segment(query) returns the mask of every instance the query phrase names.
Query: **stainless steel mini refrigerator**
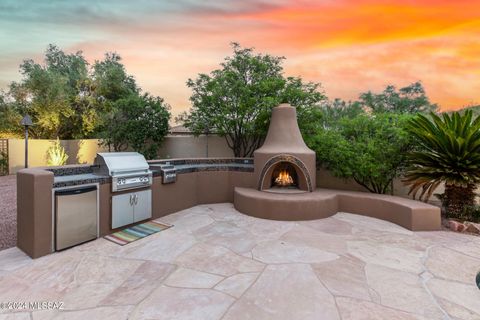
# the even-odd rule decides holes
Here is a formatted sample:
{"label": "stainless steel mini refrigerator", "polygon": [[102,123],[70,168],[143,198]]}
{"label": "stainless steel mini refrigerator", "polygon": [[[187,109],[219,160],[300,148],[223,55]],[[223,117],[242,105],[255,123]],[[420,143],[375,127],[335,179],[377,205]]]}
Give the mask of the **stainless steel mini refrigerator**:
{"label": "stainless steel mini refrigerator", "polygon": [[90,240],[97,238],[98,231],[97,226],[98,221],[97,186],[89,186],[87,187],[80,187],[73,189],[59,190],[55,192],[55,251],[65,249]]}

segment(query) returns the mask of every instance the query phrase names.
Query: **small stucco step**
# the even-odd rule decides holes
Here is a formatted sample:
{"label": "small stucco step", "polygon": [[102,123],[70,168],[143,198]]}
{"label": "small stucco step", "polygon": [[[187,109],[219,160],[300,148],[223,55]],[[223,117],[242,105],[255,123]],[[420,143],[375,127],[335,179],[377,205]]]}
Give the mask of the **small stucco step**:
{"label": "small stucco step", "polygon": [[413,231],[426,231],[441,230],[441,217],[440,208],[418,201],[393,196],[326,189],[317,189],[313,192],[294,194],[288,194],[265,192],[250,188],[241,188],[237,187],[234,191],[234,205],[237,210],[248,215],[260,218],[275,220],[295,221],[319,219],[328,217],[340,212],[348,212],[376,218],[392,222]]}

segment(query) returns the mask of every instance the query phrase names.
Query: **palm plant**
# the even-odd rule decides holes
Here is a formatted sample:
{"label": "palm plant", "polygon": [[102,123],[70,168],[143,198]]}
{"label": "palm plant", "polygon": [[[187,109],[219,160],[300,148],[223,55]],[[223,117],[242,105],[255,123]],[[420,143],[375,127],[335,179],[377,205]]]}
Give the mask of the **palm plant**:
{"label": "palm plant", "polygon": [[420,114],[409,122],[408,131],[419,141],[419,148],[409,153],[408,158],[409,165],[406,172],[404,183],[410,186],[409,194],[415,196],[420,191],[420,200],[428,201],[433,192],[441,183],[445,183],[445,192],[443,196],[443,202],[448,216],[455,217],[460,217],[466,208],[475,205],[475,190],[480,180],[480,117],[473,118],[473,113],[469,110],[462,114],[455,112],[450,115],[445,112],[441,117],[433,113],[429,117]]}

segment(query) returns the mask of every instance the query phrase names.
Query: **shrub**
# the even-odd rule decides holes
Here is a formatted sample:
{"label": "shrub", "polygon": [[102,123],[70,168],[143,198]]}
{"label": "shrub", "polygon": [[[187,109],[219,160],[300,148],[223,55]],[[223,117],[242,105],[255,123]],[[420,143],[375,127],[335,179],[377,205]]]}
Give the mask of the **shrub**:
{"label": "shrub", "polygon": [[468,206],[464,207],[462,214],[458,217],[462,220],[466,221],[470,221],[480,223],[480,206],[475,204],[476,205],[470,206]]}
{"label": "shrub", "polygon": [[65,165],[68,158],[68,156],[65,151],[65,149],[61,146],[60,141],[58,138],[57,139],[53,144],[47,151],[47,164],[50,166],[58,166]]}
{"label": "shrub", "polygon": [[412,148],[412,140],[404,128],[407,122],[412,116],[407,114],[384,113],[371,115],[367,114],[360,114],[352,118],[348,117],[341,118],[337,123],[330,123],[328,127],[321,130],[314,136],[307,139],[309,146],[316,152],[318,162],[332,172],[334,176],[346,179],[352,179],[373,193],[385,194],[391,191],[392,181],[401,173],[406,161],[406,152]]}
{"label": "shrub", "polygon": [[129,148],[142,154],[148,159],[155,159],[159,149],[164,139],[168,132],[168,124],[170,117],[170,107],[162,98],[145,94],[140,96],[134,95],[119,100],[114,104],[112,112],[106,117],[104,129],[102,133],[103,140],[102,145],[107,146],[115,151],[123,151]]}
{"label": "shrub", "polygon": [[0,152],[0,175],[7,175],[8,173],[8,156],[6,153],[2,152]]}

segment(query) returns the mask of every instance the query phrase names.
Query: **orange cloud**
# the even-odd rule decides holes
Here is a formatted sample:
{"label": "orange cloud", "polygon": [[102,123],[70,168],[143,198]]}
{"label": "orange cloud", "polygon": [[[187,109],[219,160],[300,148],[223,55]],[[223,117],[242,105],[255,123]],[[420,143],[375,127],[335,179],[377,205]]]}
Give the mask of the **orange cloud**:
{"label": "orange cloud", "polygon": [[[335,1],[304,3],[270,8],[256,12],[233,14],[227,16],[214,14],[208,18],[228,24],[243,23],[247,28],[243,30],[246,45],[252,45],[263,51],[287,56],[286,65],[287,73],[301,76],[312,81],[322,82],[328,96],[349,99],[356,99],[359,93],[368,90],[381,90],[388,84],[403,86],[418,80],[422,80],[431,99],[446,109],[456,109],[469,104],[480,103],[480,59],[480,1],[368,1]],[[255,31],[249,30],[252,25]]]}
{"label": "orange cloud", "polygon": [[[128,72],[134,75],[141,86],[146,90],[163,97],[172,105],[174,115],[188,108],[190,91],[185,85],[186,79],[196,77],[198,73],[207,73],[218,67],[224,57],[231,54],[228,44],[234,40],[247,47],[253,46],[260,52],[284,56],[286,75],[302,76],[306,80],[322,83],[328,96],[332,98],[356,99],[360,93],[369,90],[380,91],[388,84],[403,86],[418,80],[423,82],[432,101],[438,103],[445,109],[457,108],[472,103],[480,103],[480,1],[462,0],[329,0],[273,1],[268,5],[255,0],[233,1],[225,0],[193,6],[180,2],[184,7],[169,11],[165,8],[147,10],[136,5],[128,10],[127,15],[109,19],[110,10],[105,9],[99,18],[83,19],[78,12],[72,17],[79,20],[78,26],[72,23],[74,29],[64,28],[60,25],[35,33],[43,37],[30,55],[13,53],[1,61],[0,83],[13,80],[12,75],[23,58],[38,56],[38,46],[56,43],[67,50],[83,50],[90,61],[101,58],[105,51],[117,51],[123,58]],[[30,45],[35,38],[30,39],[27,32],[22,32],[21,43]],[[44,26],[45,22],[34,27]]]}
{"label": "orange cloud", "polygon": [[454,31],[465,26],[476,25],[478,31],[480,3],[475,1],[444,1],[416,2],[410,1],[398,2],[362,1],[340,1],[331,3],[302,6],[295,5],[271,10],[246,14],[240,14],[232,17],[241,20],[261,21],[271,26],[270,32],[275,33],[275,27],[278,31],[274,38],[292,41],[296,44],[315,48],[342,45],[348,45],[352,43],[374,43],[386,41],[436,36]]}

